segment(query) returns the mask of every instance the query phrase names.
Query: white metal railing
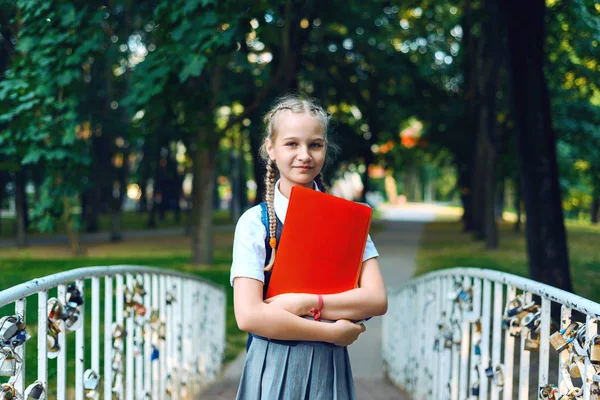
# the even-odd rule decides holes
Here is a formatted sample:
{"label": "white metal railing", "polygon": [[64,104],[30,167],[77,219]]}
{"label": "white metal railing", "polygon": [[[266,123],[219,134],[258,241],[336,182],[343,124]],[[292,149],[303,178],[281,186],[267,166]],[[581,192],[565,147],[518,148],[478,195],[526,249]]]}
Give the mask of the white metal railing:
{"label": "white metal railing", "polygon": [[600,337],[598,333],[598,320],[600,316],[600,305],[582,297],[524,278],[496,271],[471,268],[455,268],[434,272],[412,280],[405,286],[389,293],[389,310],[383,320],[383,356],[386,375],[412,399],[492,399],[576,399],[591,400],[600,399]]}
{"label": "white metal railing", "polygon": [[[105,266],[76,269],[33,280],[0,292],[0,380],[4,375],[8,381],[0,384],[0,399],[13,398],[37,399],[42,398],[73,399],[183,399],[192,397],[203,386],[216,378],[221,366],[225,340],[225,292],[222,288],[200,278],[170,270],[137,266]],[[26,360],[26,342],[30,339],[37,344],[37,375]],[[37,311],[28,316],[26,310],[29,296],[37,296]],[[75,363],[73,376],[67,377],[68,365]],[[31,375],[36,381],[26,386],[26,381]],[[49,377],[49,366],[57,373]]]}

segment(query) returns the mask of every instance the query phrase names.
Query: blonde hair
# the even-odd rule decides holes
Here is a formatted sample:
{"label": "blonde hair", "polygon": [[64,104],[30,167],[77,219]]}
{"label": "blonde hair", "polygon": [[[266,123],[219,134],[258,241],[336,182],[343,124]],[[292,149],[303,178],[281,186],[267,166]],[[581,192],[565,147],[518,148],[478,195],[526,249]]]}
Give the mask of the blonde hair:
{"label": "blonde hair", "polygon": [[[271,249],[271,256],[268,265],[263,269],[270,272],[275,261],[277,240],[276,236],[277,222],[274,207],[274,198],[277,168],[275,162],[271,160],[267,152],[266,145],[267,138],[274,144],[277,134],[277,122],[282,111],[287,110],[296,114],[307,114],[317,119],[323,130],[325,143],[325,148],[328,154],[330,147],[336,148],[327,138],[330,116],[319,104],[315,99],[308,98],[297,95],[286,95],[276,101],[275,105],[271,109],[264,117],[264,121],[266,128],[266,134],[260,149],[260,156],[266,161],[265,190],[265,201],[267,206],[270,238],[269,243]],[[324,192],[328,191],[321,172],[315,177],[315,181],[320,190]]]}

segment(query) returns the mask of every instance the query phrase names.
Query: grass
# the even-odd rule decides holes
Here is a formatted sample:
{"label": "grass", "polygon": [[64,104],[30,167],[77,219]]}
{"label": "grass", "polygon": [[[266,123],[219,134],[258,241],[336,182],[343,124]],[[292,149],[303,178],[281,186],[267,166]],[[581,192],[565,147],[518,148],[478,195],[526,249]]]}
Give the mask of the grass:
{"label": "grass", "polygon": [[[434,222],[426,225],[424,229],[420,248],[417,255],[417,266],[416,275],[420,275],[443,268],[462,267],[474,267],[492,269],[527,277],[528,271],[525,236],[524,232],[517,233],[513,231],[513,224],[505,222],[499,224],[499,248],[495,250],[485,250],[483,241],[473,241],[471,235],[462,232],[462,225],[457,222]],[[597,277],[600,270],[600,253],[597,248],[600,241],[600,227],[576,221],[567,221],[566,226],[567,230],[569,255],[574,292],[578,295],[600,303],[600,285]]]}
{"label": "grass", "polygon": [[[190,250],[189,237],[184,236],[162,237],[126,240],[120,243],[104,243],[87,245],[87,256],[74,257],[67,246],[34,246],[24,249],[13,248],[0,250],[0,291],[32,279],[76,268],[90,266],[128,264],[166,268],[181,271],[204,278],[224,288],[226,292],[227,303],[226,316],[226,334],[225,363],[230,362],[244,349],[246,334],[237,328],[233,311],[233,293],[229,283],[229,275],[231,259],[233,232],[220,232],[215,235],[215,254],[213,267],[195,267],[190,265]],[[26,344],[26,361],[28,365],[26,377],[28,384],[35,381],[37,360],[37,338],[33,337]],[[27,303],[27,314],[28,330],[33,336],[37,329],[37,296],[32,296]],[[68,359],[68,378],[74,375],[74,333],[69,333],[67,337]],[[49,360],[50,389],[56,373],[56,360]],[[0,307],[0,316],[14,314],[14,306]],[[86,343],[90,343],[90,318],[86,319]],[[86,294],[86,314],[90,315],[91,303],[88,290]],[[86,369],[89,365],[89,348],[86,352]],[[56,290],[49,291],[49,297],[56,296]],[[101,359],[101,370],[104,363]]]}
{"label": "grass", "polygon": [[[180,221],[176,221],[174,212],[169,212],[165,213],[164,219],[160,220],[158,212],[156,218],[156,226],[153,228],[148,228],[147,224],[148,218],[148,213],[139,213],[135,211],[126,211],[121,214],[121,230],[146,230],[185,227],[189,217],[187,212],[182,211]],[[1,218],[0,239],[13,239],[16,235],[15,218]],[[64,225],[61,220],[58,224],[55,232],[40,232],[36,229],[35,224],[31,223],[28,232],[29,237],[41,237],[50,236],[58,233],[62,234],[66,233]],[[218,225],[225,225],[232,224],[231,214],[227,211],[216,211],[213,218],[213,222]],[[111,218],[109,214],[104,215],[99,215],[98,219],[100,232],[109,232],[111,229]]]}

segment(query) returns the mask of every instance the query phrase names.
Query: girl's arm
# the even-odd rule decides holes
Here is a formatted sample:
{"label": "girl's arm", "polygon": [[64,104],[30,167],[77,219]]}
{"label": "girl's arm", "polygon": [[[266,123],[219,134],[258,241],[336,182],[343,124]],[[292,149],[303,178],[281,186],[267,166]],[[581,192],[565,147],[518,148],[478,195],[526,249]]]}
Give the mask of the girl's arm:
{"label": "girl's arm", "polygon": [[[346,319],[351,320],[359,320],[369,317],[386,314],[387,308],[387,297],[386,290],[380,270],[377,258],[372,258],[363,262],[358,288],[337,294],[323,295],[323,303],[322,318],[332,320]],[[278,306],[298,315],[310,315],[310,309],[318,306],[318,296],[313,294],[283,294],[267,300],[269,304]]]}
{"label": "girl's arm", "polygon": [[304,340],[328,342],[343,346],[349,345],[364,331],[364,327],[344,320],[338,321],[334,324],[320,323],[302,318],[284,309],[273,304],[268,304],[262,301],[263,283],[254,279],[237,277],[234,282],[234,310],[237,323],[240,329],[257,335],[273,339],[286,340]]}

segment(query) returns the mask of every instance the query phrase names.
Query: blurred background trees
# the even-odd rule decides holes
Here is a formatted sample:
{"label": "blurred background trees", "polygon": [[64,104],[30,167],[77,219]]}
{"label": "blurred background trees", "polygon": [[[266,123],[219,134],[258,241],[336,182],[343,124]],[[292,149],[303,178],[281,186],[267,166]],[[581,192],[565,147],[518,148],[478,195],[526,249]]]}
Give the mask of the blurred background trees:
{"label": "blurred background trees", "polygon": [[380,200],[443,202],[463,206],[463,227],[492,251],[500,241],[496,224],[506,210],[513,213],[517,230],[525,219],[531,277],[570,290],[564,217],[598,222],[600,203],[600,6],[592,0],[536,0],[528,3],[496,0],[414,1],[315,1],[119,0],[78,3],[57,0],[35,3],[23,0],[0,0],[0,208],[15,214],[13,225],[4,221],[0,227],[26,246],[29,232],[65,228],[77,253],[79,233],[99,231],[99,216],[110,216],[111,240],[120,240],[124,209],[142,213],[149,228],[171,211],[187,225],[191,236],[192,264],[212,264],[213,210],[227,208],[233,220],[263,195],[263,165],[257,154],[263,136],[262,117],[274,99],[293,89],[319,99],[333,116],[332,137],[342,148],[325,173],[337,194],[375,204]]}

